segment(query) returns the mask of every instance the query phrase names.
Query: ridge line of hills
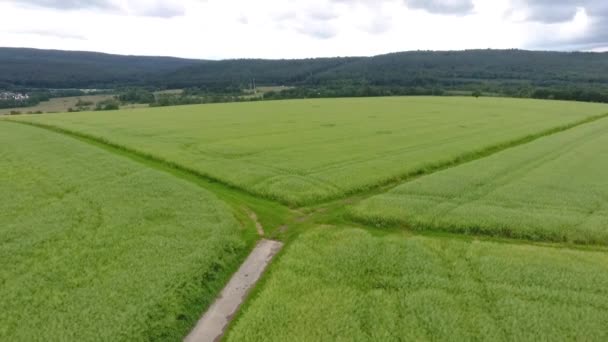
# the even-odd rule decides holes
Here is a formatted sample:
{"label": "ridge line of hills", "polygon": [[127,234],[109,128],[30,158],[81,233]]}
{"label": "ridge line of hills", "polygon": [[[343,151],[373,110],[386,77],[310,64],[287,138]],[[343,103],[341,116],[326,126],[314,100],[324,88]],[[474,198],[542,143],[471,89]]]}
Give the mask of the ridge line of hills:
{"label": "ridge line of hills", "polygon": [[518,86],[528,85],[533,87],[570,86],[598,86],[603,88],[608,85],[608,53],[511,50],[418,51],[400,52],[368,57],[346,57],[268,60],[264,59],[200,60],[171,57],[128,56],[91,52],[31,49],[27,48],[0,48],[0,89],[19,87],[44,88],[110,88],[130,86],[149,86],[164,88],[207,87],[211,88],[246,87],[254,80],[261,85],[320,86],[347,84],[353,85],[430,87],[428,86],[456,87],[474,84],[490,84],[497,83]]}

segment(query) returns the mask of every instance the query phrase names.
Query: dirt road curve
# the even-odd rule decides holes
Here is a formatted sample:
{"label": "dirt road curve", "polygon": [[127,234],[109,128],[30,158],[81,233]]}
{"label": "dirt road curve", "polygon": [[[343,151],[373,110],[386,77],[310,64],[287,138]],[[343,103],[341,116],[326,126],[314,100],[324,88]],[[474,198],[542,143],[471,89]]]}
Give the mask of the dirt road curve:
{"label": "dirt road curve", "polygon": [[222,291],[220,295],[210,307],[184,341],[189,342],[204,342],[219,341],[223,335],[226,328],[251,289],[259,279],[272,259],[280,250],[284,246],[281,242],[264,239],[260,241]]}

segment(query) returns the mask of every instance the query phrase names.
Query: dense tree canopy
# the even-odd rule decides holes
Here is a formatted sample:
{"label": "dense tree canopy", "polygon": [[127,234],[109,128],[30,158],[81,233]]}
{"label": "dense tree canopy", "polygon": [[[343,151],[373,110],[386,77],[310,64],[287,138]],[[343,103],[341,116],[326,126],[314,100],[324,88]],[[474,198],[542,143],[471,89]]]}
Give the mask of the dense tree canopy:
{"label": "dense tree canopy", "polygon": [[[469,94],[493,94],[520,97],[550,98],[602,102],[608,102],[608,53],[556,52],[513,50],[474,50],[445,52],[437,51],[419,51],[395,53],[370,57],[325,58],[290,60],[271,60],[249,59],[214,61],[158,57],[123,56],[84,52],[5,48],[0,48],[0,89],[30,88],[114,88],[131,89],[120,99],[128,103],[142,97],[152,101],[151,94],[132,87],[145,87],[149,89],[189,88],[205,95],[238,96],[239,90],[251,88],[254,84],[294,86],[298,88],[268,94],[267,98],[399,95],[414,94],[442,94],[448,92],[463,91]],[[173,103],[175,97],[162,100]],[[192,101],[192,94],[186,94],[188,101]]]}

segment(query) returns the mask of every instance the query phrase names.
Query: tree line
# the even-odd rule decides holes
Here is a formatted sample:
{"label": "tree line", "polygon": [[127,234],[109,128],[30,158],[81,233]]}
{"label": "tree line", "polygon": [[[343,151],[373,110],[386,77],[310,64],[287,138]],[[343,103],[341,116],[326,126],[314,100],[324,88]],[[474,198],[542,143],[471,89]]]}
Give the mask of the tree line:
{"label": "tree line", "polygon": [[[471,94],[602,102],[608,102],[608,53],[558,52],[514,50],[421,51],[394,53],[371,57],[348,57],[277,60],[245,59],[216,61],[153,57],[138,57],[74,52],[0,48],[0,89],[31,88],[104,88],[119,89],[119,101],[164,105],[232,101],[243,101],[243,91],[256,85],[284,85],[292,88],[263,95],[267,99],[325,97],[413,95]],[[165,94],[156,97],[153,91],[174,88],[187,89],[181,94]]]}

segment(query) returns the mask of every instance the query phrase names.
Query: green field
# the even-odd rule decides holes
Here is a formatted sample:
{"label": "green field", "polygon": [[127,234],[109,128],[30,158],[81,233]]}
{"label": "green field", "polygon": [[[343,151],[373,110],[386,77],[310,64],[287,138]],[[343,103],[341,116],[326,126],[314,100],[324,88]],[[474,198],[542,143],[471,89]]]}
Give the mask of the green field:
{"label": "green field", "polygon": [[283,241],[285,246],[226,331],[228,341],[383,341],[416,340],[608,341],[608,105],[584,103],[496,98],[432,97],[393,97],[255,102],[138,109],[122,111],[13,116],[0,119],[0,278],[0,341],[56,340],[167,341],[182,340],[260,236]]}
{"label": "green field", "polygon": [[186,334],[244,256],[251,240],[226,206],[211,193],[189,182],[69,137],[38,128],[0,121],[0,289],[0,341],[117,341],[178,340]]}
{"label": "green field", "polygon": [[606,341],[608,335],[608,254],[535,246],[439,238],[411,237],[399,234],[375,236],[361,229],[327,227],[315,229],[299,237],[273,266],[258,294],[243,311],[228,335],[228,341],[433,341],[441,340],[458,341],[484,340],[489,341]]}
{"label": "green field", "polygon": [[356,206],[353,212],[354,216],[369,223],[389,225],[403,224],[416,229],[431,229],[532,239],[584,243],[608,244],[608,119],[602,119],[498,153],[488,157],[432,174],[404,184],[390,191],[371,198]]}
{"label": "green field", "polygon": [[99,138],[116,145],[174,163],[198,173],[262,196],[294,205],[310,204],[360,191],[459,160],[475,157],[498,146],[506,146],[530,136],[544,133],[551,129],[579,122],[608,112],[608,106],[600,104],[494,98],[422,97],[396,97],[388,98],[306,100],[188,106],[111,112],[101,114],[75,113],[41,116],[25,116],[18,119],[49,125]]}

